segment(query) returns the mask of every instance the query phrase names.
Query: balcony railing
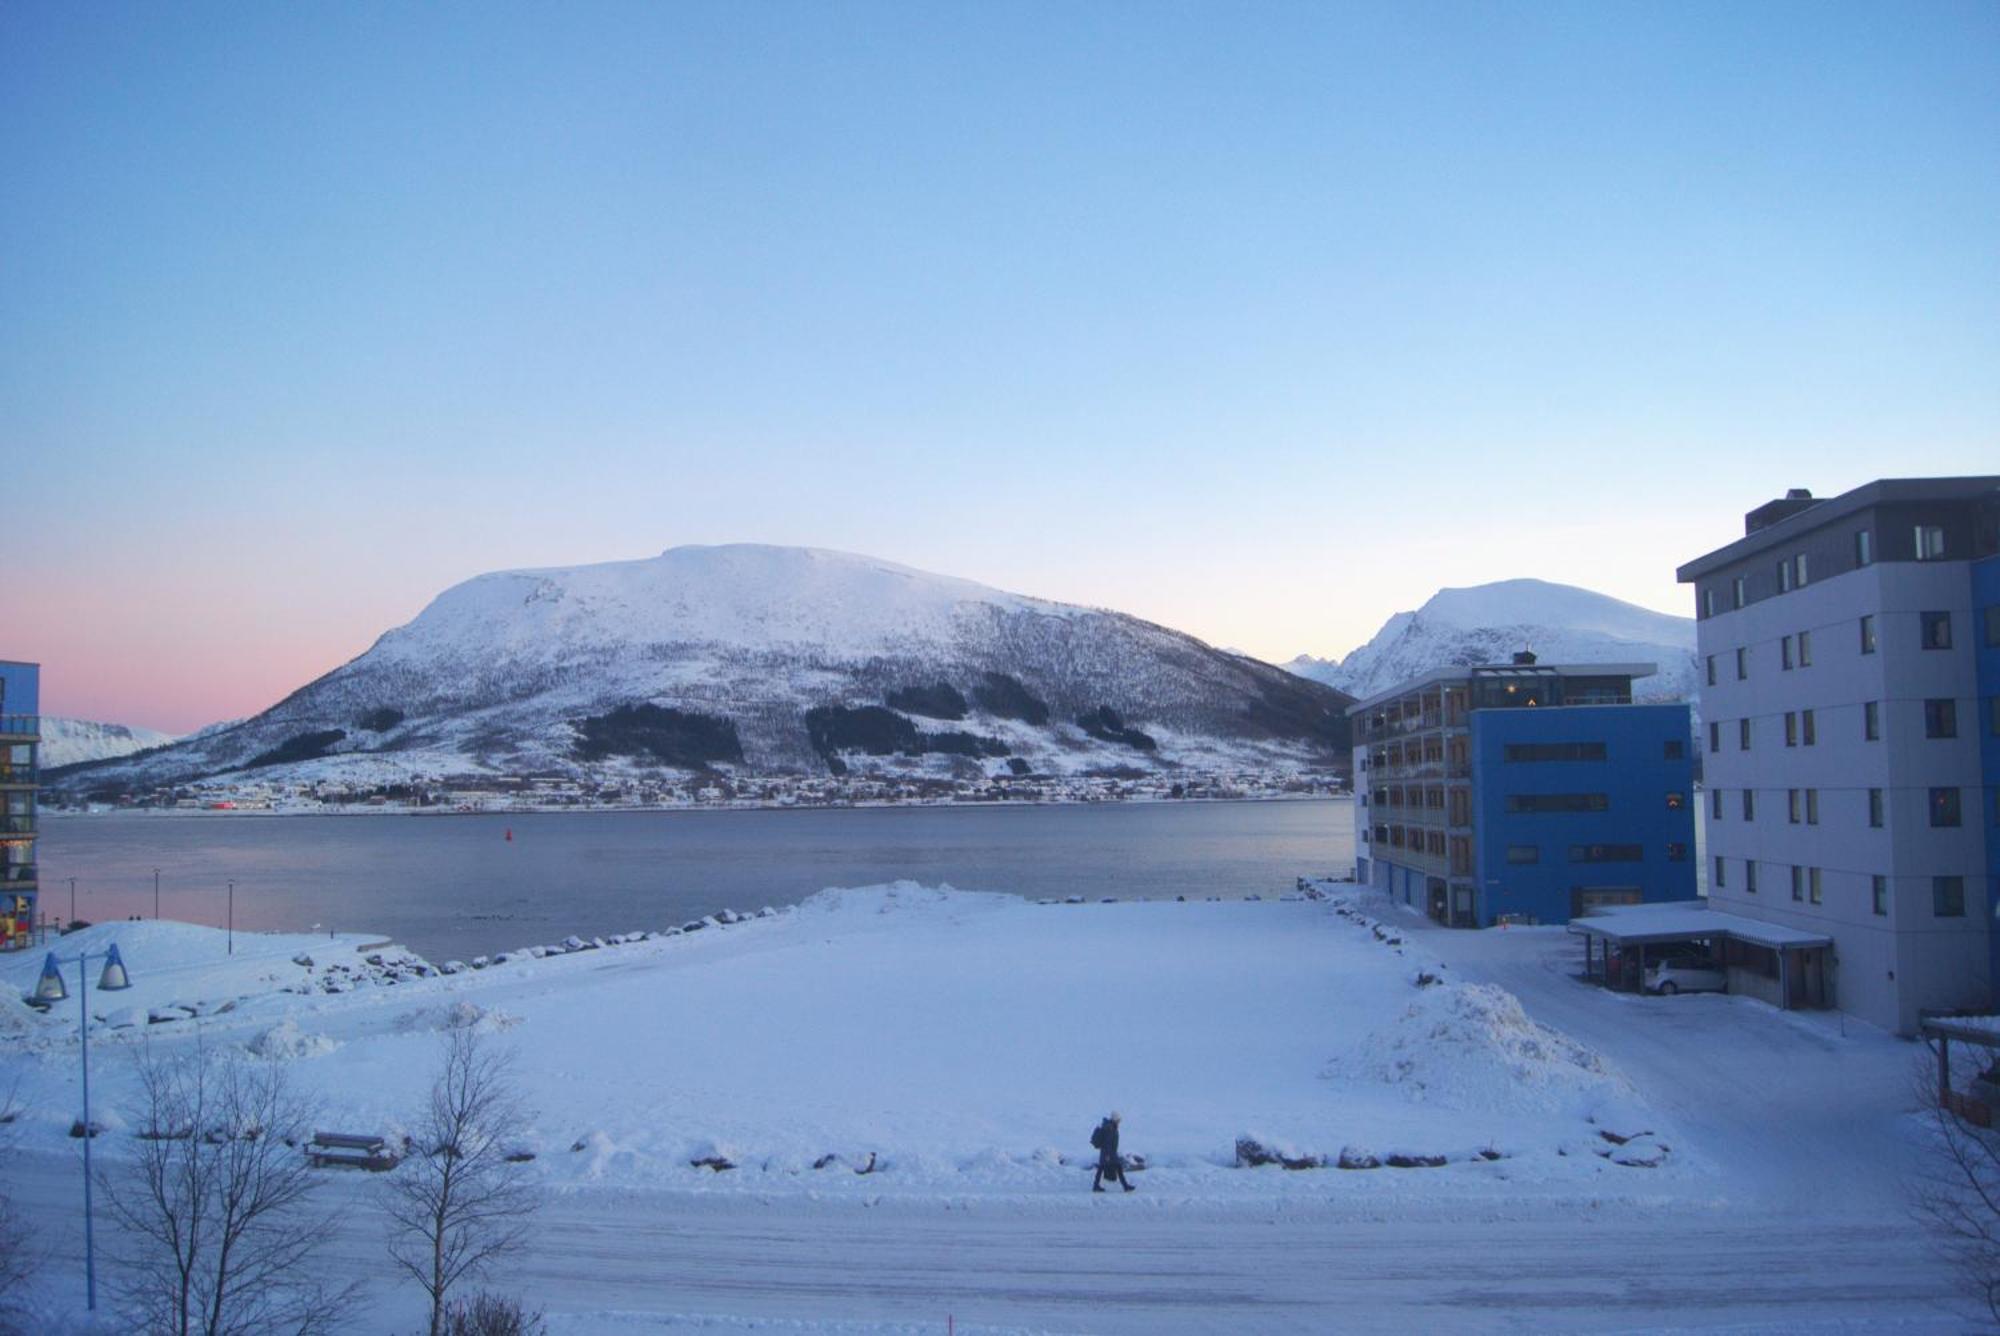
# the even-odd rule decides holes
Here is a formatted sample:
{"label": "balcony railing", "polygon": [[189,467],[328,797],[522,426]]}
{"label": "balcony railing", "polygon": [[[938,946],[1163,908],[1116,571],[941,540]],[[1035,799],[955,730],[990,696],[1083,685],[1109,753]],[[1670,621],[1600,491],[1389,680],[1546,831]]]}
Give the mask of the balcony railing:
{"label": "balcony railing", "polygon": [[13,764],[0,760],[0,786],[34,786],[38,784],[38,767],[31,764]]}
{"label": "balcony railing", "polygon": [[0,736],[20,736],[39,737],[39,717],[35,715],[17,714],[0,714]]}
{"label": "balcony railing", "polygon": [[33,885],[37,883],[37,865],[32,863],[24,864],[0,864],[0,886],[17,887],[24,885]]}
{"label": "balcony railing", "polygon": [[19,835],[33,835],[36,831],[36,818],[32,815],[0,815],[0,836]]}

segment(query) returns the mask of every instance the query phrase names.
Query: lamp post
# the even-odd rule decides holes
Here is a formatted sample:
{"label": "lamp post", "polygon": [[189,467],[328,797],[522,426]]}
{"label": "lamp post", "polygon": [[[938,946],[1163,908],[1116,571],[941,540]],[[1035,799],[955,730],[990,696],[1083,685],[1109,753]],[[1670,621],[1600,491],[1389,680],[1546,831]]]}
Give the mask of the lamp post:
{"label": "lamp post", "polygon": [[156,923],[160,918],[160,869],[156,867],[152,870],[153,874],[155,906],[155,915]]}
{"label": "lamp post", "polygon": [[87,1308],[95,1311],[94,1244],[91,1149],[94,1133],[91,1121],[88,1050],[88,963],[95,958],[105,961],[99,984],[100,991],[115,991],[130,987],[129,976],[114,942],[103,952],[86,952],[59,960],[55,953],[49,953],[32,999],[47,1005],[62,1000],[68,995],[59,966],[74,962],[79,968],[79,1006],[82,1085],[82,1113],[81,1124],[84,1158],[84,1206],[86,1259]]}
{"label": "lamp post", "polygon": [[229,880],[228,886],[227,935],[227,954],[233,956],[233,902],[234,880]]}
{"label": "lamp post", "polygon": [[72,925],[76,920],[76,877],[67,877],[70,899],[70,910],[69,921]]}

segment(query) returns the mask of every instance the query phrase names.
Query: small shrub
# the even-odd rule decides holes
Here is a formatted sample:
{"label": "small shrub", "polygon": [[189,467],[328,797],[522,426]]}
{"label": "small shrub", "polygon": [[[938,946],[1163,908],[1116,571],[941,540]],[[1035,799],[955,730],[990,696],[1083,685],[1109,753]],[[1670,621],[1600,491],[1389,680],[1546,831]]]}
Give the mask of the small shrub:
{"label": "small shrub", "polygon": [[540,1336],[546,1329],[541,1311],[528,1309],[517,1299],[482,1291],[448,1306],[445,1311],[441,1330],[445,1336]]}

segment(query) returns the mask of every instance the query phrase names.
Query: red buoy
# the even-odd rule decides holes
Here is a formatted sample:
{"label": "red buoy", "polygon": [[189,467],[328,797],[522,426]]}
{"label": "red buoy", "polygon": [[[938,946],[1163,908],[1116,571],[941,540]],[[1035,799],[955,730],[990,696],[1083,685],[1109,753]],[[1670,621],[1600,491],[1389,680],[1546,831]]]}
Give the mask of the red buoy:
{"label": "red buoy", "polygon": [[507,842],[511,842],[513,840],[513,836],[511,828],[506,828],[504,837]]}

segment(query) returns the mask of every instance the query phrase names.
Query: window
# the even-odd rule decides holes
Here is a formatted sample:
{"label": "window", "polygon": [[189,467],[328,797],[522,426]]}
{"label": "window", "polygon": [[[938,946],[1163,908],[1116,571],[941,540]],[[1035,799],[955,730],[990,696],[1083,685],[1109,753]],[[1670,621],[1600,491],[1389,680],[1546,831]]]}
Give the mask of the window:
{"label": "window", "polygon": [[1985,642],[1989,647],[2000,647],[2000,605],[1986,607],[1983,611]]}
{"label": "window", "polygon": [[1780,593],[1789,592],[1792,586],[1792,569],[1791,560],[1789,557],[1780,561],[1777,566],[1778,586]]}
{"label": "window", "polygon": [[1666,856],[1669,862],[1685,862],[1687,857],[1687,849],[1685,843],[1671,842],[1666,845]]}
{"label": "window", "polygon": [[1793,636],[1786,635],[1781,638],[1781,670],[1790,670],[1794,667],[1793,650]]}
{"label": "window", "polygon": [[1801,710],[1801,724],[1802,746],[1815,746],[1816,742],[1815,711],[1811,709]]}
{"label": "window", "polygon": [[1711,799],[1710,806],[1710,816],[1712,820],[1722,820],[1723,796],[1723,790],[1713,788],[1710,792]]}
{"label": "window", "polygon": [[1937,828],[1957,827],[1961,825],[1961,813],[1960,790],[1955,787],[1930,788],[1929,795],[1930,826]]}
{"label": "window", "polygon": [[1701,614],[1704,618],[1713,616],[1715,612],[1715,592],[1712,587],[1702,590]]}
{"label": "window", "polygon": [[1921,645],[1924,650],[1949,650],[1952,646],[1951,619],[1949,611],[1926,611],[1921,614]]}
{"label": "window", "polygon": [[1795,901],[1802,901],[1804,882],[1803,873],[1804,869],[1799,865],[1791,865],[1790,870],[1790,881],[1791,899]]}
{"label": "window", "polygon": [[1886,917],[1888,902],[1888,889],[1886,875],[1876,874],[1871,877],[1871,906],[1873,914]]}
{"label": "window", "polygon": [[1757,894],[1757,863],[1753,860],[1747,858],[1744,862],[1745,884],[1744,888],[1747,894]]}
{"label": "window", "polygon": [[1753,821],[1755,804],[1754,799],[1755,793],[1754,789],[1745,788],[1741,793],[1741,814],[1744,821]]}
{"label": "window", "polygon": [[1670,791],[1665,794],[1665,807],[1671,811],[1678,811],[1686,806],[1686,794],[1682,791]]}
{"label": "window", "polygon": [[1787,800],[1788,820],[1789,824],[1799,824],[1801,817],[1802,806],[1801,799],[1801,790],[1794,788],[1787,791]]}
{"label": "window", "polygon": [[1708,737],[1708,751],[1712,754],[1720,752],[1720,721],[1710,721],[1708,725],[1709,732]]}
{"label": "window", "polygon": [[1725,859],[1719,855],[1714,858],[1713,884],[1715,888],[1727,888]]}
{"label": "window", "polygon": [[1922,561],[1943,559],[1946,555],[1944,529],[1938,525],[1916,525],[1914,533],[1916,559]]}
{"label": "window", "polygon": [[1738,680],[1747,680],[1747,647],[1738,647],[1735,651],[1735,658],[1736,676]]}
{"label": "window", "polygon": [[1860,654],[1871,655],[1876,652],[1877,642],[1874,615],[1862,615],[1859,620]]}
{"label": "window", "polygon": [[1797,634],[1798,662],[1800,667],[1811,666],[1811,637],[1809,631],[1802,631]]}
{"label": "window", "polygon": [[1744,751],[1751,750],[1751,720],[1747,717],[1739,721],[1739,749]]}
{"label": "window", "polygon": [[1822,869],[1812,866],[1808,871],[1808,898],[1810,903],[1817,905],[1822,904]]}
{"label": "window", "polygon": [[1669,739],[1663,743],[1663,760],[1678,760],[1685,759],[1686,750],[1684,741],[1680,739]]}
{"label": "window", "polygon": [[1808,584],[1808,558],[1806,553],[1799,553],[1796,558],[1795,587],[1802,588]]}
{"label": "window", "polygon": [[1793,747],[1797,745],[1798,730],[1796,713],[1788,710],[1784,715],[1784,746]]}
{"label": "window", "polygon": [[1874,741],[1880,739],[1879,703],[1874,701],[1864,702],[1864,740]]}
{"label": "window", "polygon": [[1859,530],[1854,536],[1855,557],[1857,566],[1865,567],[1873,564],[1874,559],[1872,541],[1872,532],[1868,530]]}
{"label": "window", "polygon": [[1580,794],[1512,794],[1507,797],[1506,810],[1511,813],[1566,813],[1603,811],[1608,810],[1608,795],[1601,793],[1584,793]]}
{"label": "window", "polygon": [[1947,739],[1956,737],[1956,722],[1955,699],[1951,698],[1926,699],[1924,706],[1926,737],[1930,739]]}
{"label": "window", "polygon": [[1537,743],[1505,744],[1503,753],[1505,762],[1516,762],[1605,761],[1607,754],[1605,742]]}
{"label": "window", "polygon": [[1717,684],[1716,660],[1714,655],[1707,655],[1705,661],[1705,679],[1706,685],[1713,686]]}
{"label": "window", "polygon": [[1644,858],[1642,846],[1627,844],[1599,844],[1595,845],[1573,845],[1569,847],[1569,861],[1573,863],[1615,863],[1642,862]]}
{"label": "window", "polygon": [[1938,917],[1963,917],[1965,912],[1964,899],[1964,878],[1958,875],[1933,876],[1933,914]]}
{"label": "window", "polygon": [[1806,823],[1810,825],[1818,825],[1818,805],[1816,788],[1810,788],[1805,790]]}
{"label": "window", "polygon": [[1732,580],[1732,605],[1736,610],[1745,607],[1745,578],[1739,575]]}
{"label": "window", "polygon": [[1881,788],[1869,788],[1868,792],[1868,823],[1871,828],[1881,828],[1884,824],[1884,794]]}
{"label": "window", "polygon": [[1511,844],[1506,847],[1505,860],[1509,865],[1530,865],[1539,863],[1539,846]]}

